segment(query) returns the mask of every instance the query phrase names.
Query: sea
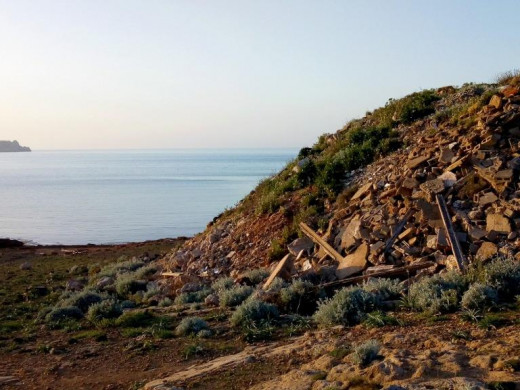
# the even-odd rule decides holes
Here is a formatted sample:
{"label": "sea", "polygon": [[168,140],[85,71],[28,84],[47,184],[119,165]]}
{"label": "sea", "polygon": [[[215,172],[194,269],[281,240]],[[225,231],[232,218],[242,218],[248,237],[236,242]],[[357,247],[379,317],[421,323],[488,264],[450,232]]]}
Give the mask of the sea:
{"label": "sea", "polygon": [[289,161],[296,157],[297,149],[254,149],[176,150],[35,151],[28,153],[0,153],[0,238],[19,239],[31,244],[53,245],[112,244],[188,236],[201,232],[212,219],[227,208],[234,206],[263,179],[277,172]]}

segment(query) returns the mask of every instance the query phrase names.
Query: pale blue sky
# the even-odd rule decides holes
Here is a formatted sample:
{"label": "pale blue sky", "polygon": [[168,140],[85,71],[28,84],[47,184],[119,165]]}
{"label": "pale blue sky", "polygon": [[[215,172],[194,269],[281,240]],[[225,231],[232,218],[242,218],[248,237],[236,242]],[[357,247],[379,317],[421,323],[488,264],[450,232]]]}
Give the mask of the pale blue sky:
{"label": "pale blue sky", "polygon": [[411,1],[247,1],[73,0],[53,1],[0,0],[0,139],[15,139],[36,149],[222,147],[299,147],[312,144],[320,134],[337,130],[348,120],[384,104],[391,97],[398,97],[416,90],[472,81],[492,81],[498,72],[520,67],[520,1]]}

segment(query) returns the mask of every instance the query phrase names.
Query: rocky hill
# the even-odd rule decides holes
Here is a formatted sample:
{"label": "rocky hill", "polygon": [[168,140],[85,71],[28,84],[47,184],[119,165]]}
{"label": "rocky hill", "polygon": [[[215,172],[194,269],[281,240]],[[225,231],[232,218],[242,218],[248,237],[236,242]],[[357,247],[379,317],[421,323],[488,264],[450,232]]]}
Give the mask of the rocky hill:
{"label": "rocky hill", "polygon": [[32,150],[28,147],[22,146],[16,140],[12,141],[1,141],[0,139],[0,152],[29,152]]}
{"label": "rocky hill", "polygon": [[[451,250],[449,235],[440,213],[437,198],[446,203],[454,234],[458,237],[459,262],[470,263],[476,258],[487,259],[499,254],[515,255],[520,244],[517,230],[520,226],[520,192],[518,188],[518,173],[520,169],[520,98],[518,77],[506,77],[498,84],[466,84],[461,87],[446,87],[414,93],[399,100],[390,99],[385,106],[349,123],[333,134],[323,134],[313,147],[302,149],[297,158],[278,174],[265,180],[233,209],[216,218],[206,230],[166,257],[163,262],[168,269],[212,280],[218,275],[237,276],[246,269],[270,266],[290,251],[295,256],[304,249],[291,271],[294,277],[312,274],[327,282],[358,274],[376,272],[427,261],[432,262],[430,273],[445,268],[461,267]],[[328,256],[299,229],[302,221],[315,230],[340,256]]]}

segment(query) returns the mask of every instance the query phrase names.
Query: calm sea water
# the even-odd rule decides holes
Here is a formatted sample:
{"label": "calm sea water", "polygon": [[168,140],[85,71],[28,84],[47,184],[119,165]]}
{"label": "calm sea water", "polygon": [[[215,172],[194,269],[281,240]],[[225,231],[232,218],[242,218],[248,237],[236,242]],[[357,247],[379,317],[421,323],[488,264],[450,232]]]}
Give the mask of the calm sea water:
{"label": "calm sea water", "polygon": [[202,231],[210,220],[226,208],[234,205],[254,188],[261,179],[275,173],[297,154],[295,150],[147,150],[143,151],[36,151],[29,153],[0,153],[0,237],[9,237],[44,244],[71,244],[131,242],[194,234]]}

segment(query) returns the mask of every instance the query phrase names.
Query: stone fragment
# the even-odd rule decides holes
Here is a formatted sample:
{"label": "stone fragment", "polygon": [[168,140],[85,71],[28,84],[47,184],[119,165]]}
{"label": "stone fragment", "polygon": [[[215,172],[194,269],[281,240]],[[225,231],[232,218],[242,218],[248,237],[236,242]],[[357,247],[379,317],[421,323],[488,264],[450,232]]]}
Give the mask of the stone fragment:
{"label": "stone fragment", "polygon": [[498,95],[493,95],[490,100],[489,105],[490,105],[498,109],[500,109],[502,106],[502,98]]}
{"label": "stone fragment", "polygon": [[295,256],[297,256],[302,250],[308,253],[310,251],[314,248],[314,244],[312,240],[306,236],[304,237],[295,239],[295,240],[288,245],[288,249],[291,254]]}
{"label": "stone fragment", "polygon": [[441,228],[444,226],[437,205],[430,203],[423,199],[417,199],[417,205],[420,211],[420,218],[421,222],[426,222],[430,227],[435,228]]}
{"label": "stone fragment", "polygon": [[442,250],[446,249],[450,246],[448,240],[445,229],[439,229],[437,233],[436,245],[437,249],[441,249]]}
{"label": "stone fragment", "polygon": [[488,214],[486,218],[486,225],[487,223],[486,229],[488,232],[492,231],[496,231],[497,233],[504,234],[508,234],[512,231],[509,219],[499,214]]}
{"label": "stone fragment", "polygon": [[347,250],[353,246],[357,243],[357,239],[360,238],[361,221],[359,216],[355,216],[349,223],[346,228],[342,231],[340,239],[340,246],[346,250]]}
{"label": "stone fragment", "polygon": [[483,242],[477,252],[476,257],[481,260],[484,261],[488,260],[495,256],[498,252],[498,248],[497,245],[491,242]]}
{"label": "stone fragment", "polygon": [[428,235],[426,239],[426,246],[431,249],[436,249],[437,245],[437,235]]}
{"label": "stone fragment", "polygon": [[479,202],[480,206],[485,206],[489,204],[493,203],[498,200],[498,198],[493,192],[489,192],[479,197]]}
{"label": "stone fragment", "polygon": [[32,264],[29,262],[25,262],[20,265],[20,270],[31,270],[32,268]]}
{"label": "stone fragment", "polygon": [[424,192],[426,196],[428,201],[430,201],[430,202],[435,200],[435,195],[443,192],[445,188],[445,186],[443,180],[438,179],[434,179],[426,182],[420,185],[420,189]]}
{"label": "stone fragment", "polygon": [[75,279],[71,279],[67,281],[66,286],[66,290],[71,291],[79,291],[83,289],[85,284],[80,281]]}
{"label": "stone fragment", "polygon": [[413,169],[419,166],[425,162],[429,159],[429,155],[424,155],[415,158],[408,161],[406,166],[410,169]]}
{"label": "stone fragment", "polygon": [[451,188],[457,181],[457,177],[453,172],[447,171],[437,177],[440,181],[441,179],[443,183],[445,188]]}
{"label": "stone fragment", "polygon": [[209,294],[205,299],[205,301],[204,301],[207,306],[219,306],[219,296],[216,294]]}
{"label": "stone fragment", "polygon": [[367,183],[359,188],[356,193],[355,193],[351,199],[351,201],[354,201],[359,199],[367,193],[371,188],[372,187],[372,183]]}
{"label": "stone fragment", "polygon": [[342,279],[362,271],[367,265],[368,245],[363,243],[351,254],[347,256],[340,262],[336,271],[336,276],[338,279]]}
{"label": "stone fragment", "polygon": [[440,151],[439,160],[441,163],[445,163],[447,164],[451,163],[453,159],[455,156],[453,152],[449,148],[445,148]]}

